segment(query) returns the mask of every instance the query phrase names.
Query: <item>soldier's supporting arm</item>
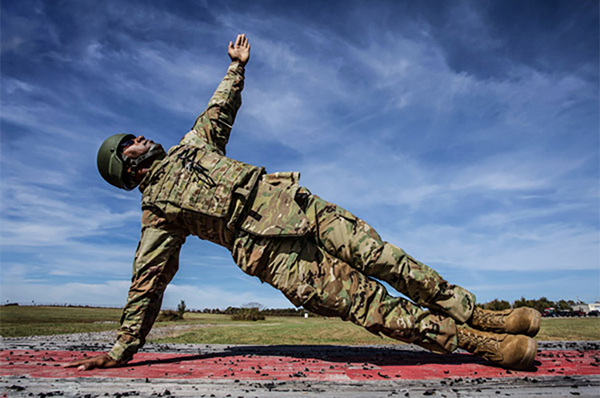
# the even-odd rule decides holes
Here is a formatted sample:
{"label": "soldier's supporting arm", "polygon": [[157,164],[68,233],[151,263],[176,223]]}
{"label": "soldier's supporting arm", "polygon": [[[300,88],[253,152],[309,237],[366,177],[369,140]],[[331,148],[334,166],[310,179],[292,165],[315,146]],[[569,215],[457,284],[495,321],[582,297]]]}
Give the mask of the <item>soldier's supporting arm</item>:
{"label": "soldier's supporting arm", "polygon": [[[210,144],[215,146],[224,156],[226,147],[237,112],[240,107],[242,102],[241,95],[244,85],[244,67],[249,60],[250,50],[250,45],[245,35],[238,35],[235,44],[230,41],[228,53],[232,61],[229,67],[227,73],[210,100],[207,108],[197,119],[193,127],[193,132],[197,133],[201,139]],[[186,136],[184,140],[190,138]]]}
{"label": "soldier's supporting arm", "polygon": [[144,345],[146,336],[150,331],[160,310],[165,289],[174,276],[178,269],[179,255],[180,249],[185,240],[186,234],[174,224],[170,224],[150,211],[144,210],[142,221],[142,236],[134,259],[132,283],[129,290],[127,303],[123,310],[120,327],[117,334],[117,341],[109,353],[92,358],[71,362],[66,367],[78,366],[78,370],[88,370],[98,367],[114,367],[126,364],[140,348]]}

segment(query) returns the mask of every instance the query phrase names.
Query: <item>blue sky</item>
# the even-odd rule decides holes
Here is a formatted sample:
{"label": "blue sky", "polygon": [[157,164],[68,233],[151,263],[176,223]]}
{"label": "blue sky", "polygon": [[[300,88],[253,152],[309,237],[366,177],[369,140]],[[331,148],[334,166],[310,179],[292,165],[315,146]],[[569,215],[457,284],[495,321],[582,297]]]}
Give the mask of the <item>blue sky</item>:
{"label": "blue sky", "polygon": [[[341,205],[372,224],[384,238],[441,272],[446,278],[473,291],[482,303],[497,298],[512,301],[521,297],[596,301],[600,299],[599,25],[597,1],[250,1],[48,1],[26,0],[1,3],[1,208],[1,301],[122,305],[125,301],[140,225],[140,192],[123,192],[104,183],[94,166],[98,147],[108,135],[121,132],[146,135],[168,147],[176,144],[205,106],[228,67],[227,44],[239,33],[246,33],[253,47],[241,106],[228,148],[228,155],[271,171],[301,171],[301,183],[320,196]],[[190,236],[182,252],[180,271],[166,292],[164,306],[173,308],[182,299],[192,308],[237,306],[257,301],[268,307],[291,307],[281,293],[238,270],[227,250]]]}

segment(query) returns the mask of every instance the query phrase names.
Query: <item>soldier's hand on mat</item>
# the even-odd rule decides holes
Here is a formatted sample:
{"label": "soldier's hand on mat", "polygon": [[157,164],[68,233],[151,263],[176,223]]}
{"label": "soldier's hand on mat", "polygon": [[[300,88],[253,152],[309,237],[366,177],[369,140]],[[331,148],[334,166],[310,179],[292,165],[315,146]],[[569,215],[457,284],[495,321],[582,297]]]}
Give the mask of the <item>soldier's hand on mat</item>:
{"label": "soldier's hand on mat", "polygon": [[74,361],[63,366],[66,367],[77,367],[77,371],[85,371],[90,370],[96,368],[110,368],[119,366],[118,362],[114,360],[107,355],[103,354],[97,356]]}
{"label": "soldier's hand on mat", "polygon": [[230,41],[229,46],[228,53],[232,61],[238,61],[244,66],[248,62],[250,54],[250,45],[248,40],[245,36],[245,34],[241,34],[237,36],[235,43],[231,42]]}

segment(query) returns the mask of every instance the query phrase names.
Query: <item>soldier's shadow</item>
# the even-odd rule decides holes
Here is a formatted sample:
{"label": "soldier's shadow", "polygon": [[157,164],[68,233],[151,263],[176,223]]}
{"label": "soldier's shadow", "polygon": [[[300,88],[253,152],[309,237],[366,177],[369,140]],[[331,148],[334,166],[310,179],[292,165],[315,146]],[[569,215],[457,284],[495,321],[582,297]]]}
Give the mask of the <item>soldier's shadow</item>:
{"label": "soldier's shadow", "polygon": [[[382,367],[391,366],[412,366],[432,364],[443,365],[478,364],[493,367],[498,367],[478,357],[470,354],[456,353],[444,355],[435,354],[418,348],[398,346],[365,346],[309,345],[271,345],[269,346],[231,346],[218,351],[208,352],[204,354],[190,354],[169,358],[127,363],[126,367],[146,366],[156,364],[183,363],[190,361],[219,358],[265,356],[286,357],[303,360],[314,359],[337,363],[369,364]],[[536,371],[537,367],[529,370]],[[540,364],[536,360],[536,367]]]}

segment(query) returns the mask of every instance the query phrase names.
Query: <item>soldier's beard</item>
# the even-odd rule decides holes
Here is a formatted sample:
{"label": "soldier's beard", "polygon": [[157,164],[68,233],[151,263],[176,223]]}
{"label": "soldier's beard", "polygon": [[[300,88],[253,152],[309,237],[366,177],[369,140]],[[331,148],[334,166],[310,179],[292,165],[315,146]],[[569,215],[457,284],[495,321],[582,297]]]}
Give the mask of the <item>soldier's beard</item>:
{"label": "soldier's beard", "polygon": [[149,169],[154,162],[162,159],[166,156],[166,152],[160,143],[154,143],[147,152],[134,159],[129,159],[128,161],[131,171],[125,181],[126,189],[130,190],[135,188],[142,181],[138,181],[138,175],[137,170]]}
{"label": "soldier's beard", "polygon": [[147,157],[153,160],[152,161],[158,160],[162,160],[166,155],[166,151],[164,149],[161,144],[155,143],[150,149],[147,153],[151,156]]}

